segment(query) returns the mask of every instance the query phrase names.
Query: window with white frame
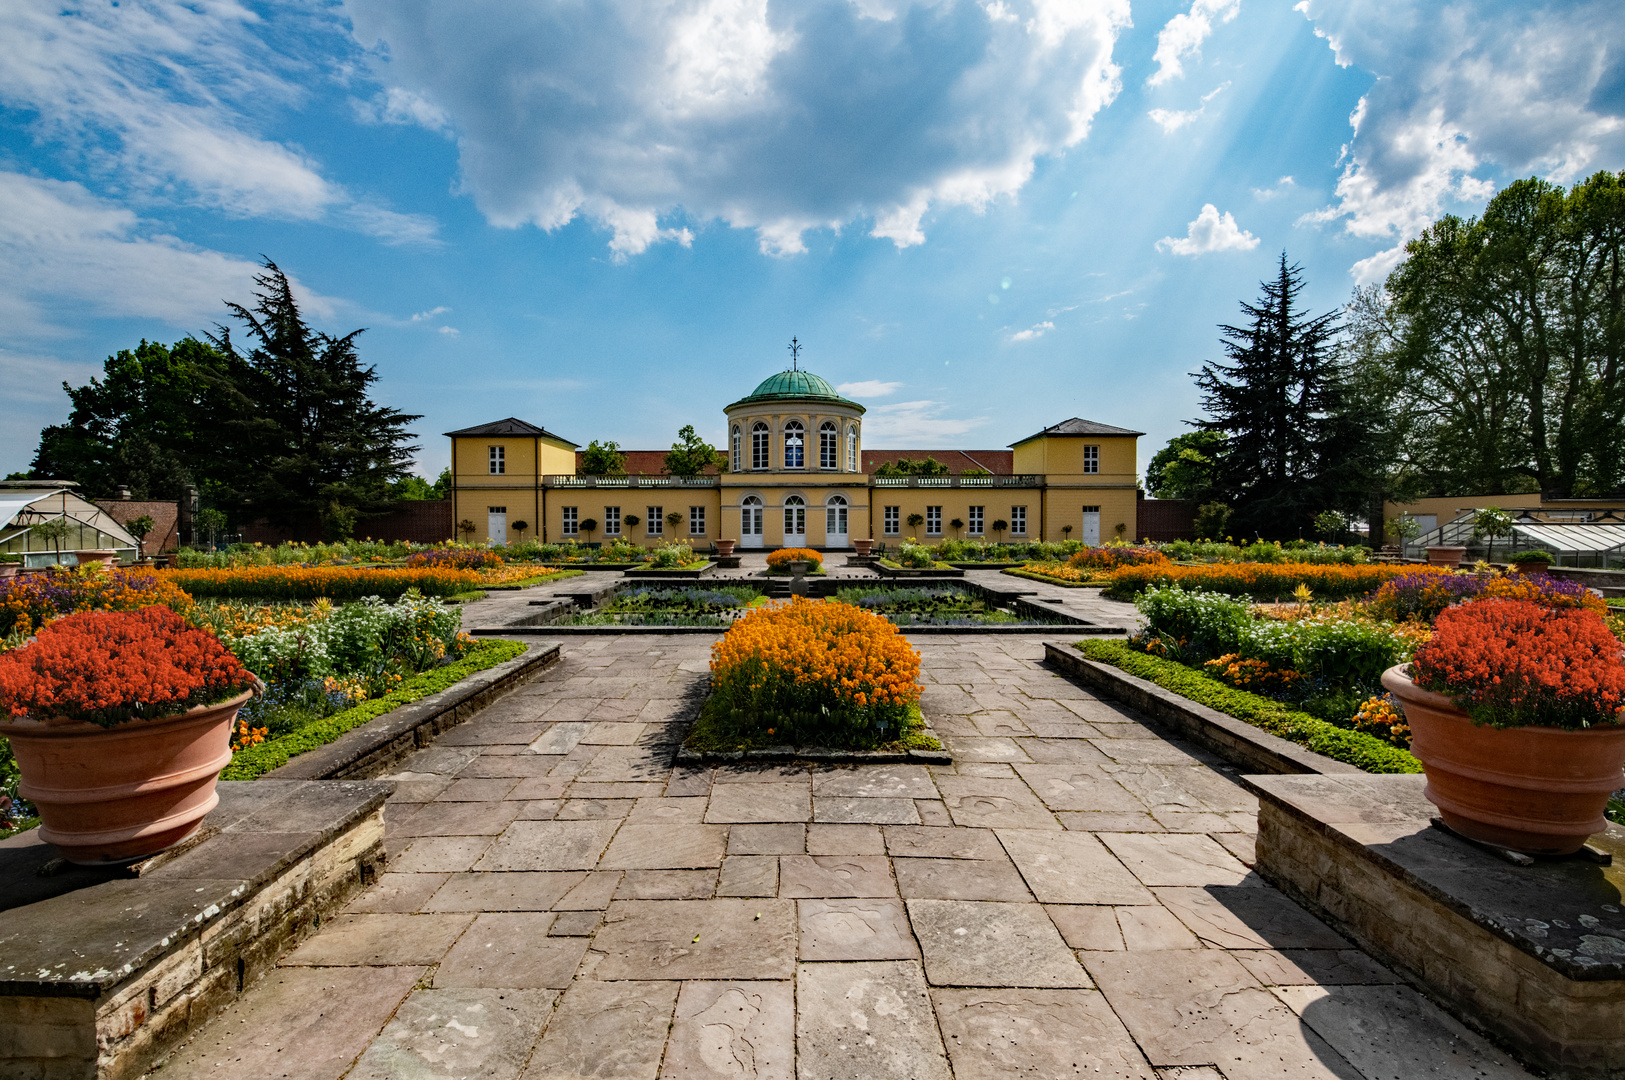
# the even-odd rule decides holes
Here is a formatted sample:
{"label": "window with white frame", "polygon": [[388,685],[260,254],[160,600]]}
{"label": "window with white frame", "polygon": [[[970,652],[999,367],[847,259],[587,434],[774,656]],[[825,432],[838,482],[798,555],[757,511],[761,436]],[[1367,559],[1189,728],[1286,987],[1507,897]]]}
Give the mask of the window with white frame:
{"label": "window with white frame", "polygon": [[804,468],[805,434],[803,425],[798,421],[792,420],[785,425],[784,434],[784,468]]}
{"label": "window with white frame", "polygon": [[832,422],[825,421],[820,428],[820,452],[819,465],[821,469],[837,469],[839,465],[839,434],[837,426]]}
{"label": "window with white frame", "polygon": [[663,506],[647,506],[645,522],[647,536],[658,536],[663,535],[664,527]]}
{"label": "window with white frame", "polygon": [[491,446],[488,448],[489,454],[489,475],[500,475],[505,474],[505,446]]}
{"label": "window with white frame", "polygon": [[738,473],[742,468],[742,437],[740,428],[736,425],[731,428],[731,471]]}
{"label": "window with white frame", "polygon": [[826,504],[826,534],[844,537],[848,534],[849,511],[849,504],[845,497],[837,494],[830,497]]}
{"label": "window with white frame", "polygon": [[926,510],[926,531],[928,536],[933,535],[938,536],[942,535],[942,506],[928,506]]}
{"label": "window with white frame", "polygon": [[621,534],[621,509],[617,506],[604,507],[604,535],[609,536],[616,536]]}
{"label": "window with white frame", "polygon": [[759,422],[752,427],[752,469],[770,469],[770,433],[767,423]]}
{"label": "window with white frame", "polygon": [[1027,506],[1012,506],[1011,513],[1011,532],[1015,535],[1025,535],[1027,531]]}
{"label": "window with white frame", "polygon": [[1100,447],[1096,445],[1084,445],[1083,450],[1083,473],[1099,473],[1099,453]]}
{"label": "window with white frame", "polygon": [[968,535],[979,536],[984,534],[985,510],[984,506],[969,506],[968,511]]}
{"label": "window with white frame", "polygon": [[885,535],[898,535],[900,531],[900,506],[884,506],[883,511],[883,531]]}
{"label": "window with white frame", "polygon": [[562,507],[562,532],[564,536],[579,536],[579,516],[578,507],[572,506]]}
{"label": "window with white frame", "polygon": [[706,508],[702,506],[691,506],[689,510],[689,534],[696,537],[706,535]]}
{"label": "window with white frame", "polygon": [[858,453],[858,430],[856,425],[850,425],[847,430],[846,440],[847,452],[847,472],[859,472]]}
{"label": "window with white frame", "polygon": [[804,537],[806,530],[806,508],[805,501],[800,495],[791,495],[784,500],[784,531],[786,536]]}

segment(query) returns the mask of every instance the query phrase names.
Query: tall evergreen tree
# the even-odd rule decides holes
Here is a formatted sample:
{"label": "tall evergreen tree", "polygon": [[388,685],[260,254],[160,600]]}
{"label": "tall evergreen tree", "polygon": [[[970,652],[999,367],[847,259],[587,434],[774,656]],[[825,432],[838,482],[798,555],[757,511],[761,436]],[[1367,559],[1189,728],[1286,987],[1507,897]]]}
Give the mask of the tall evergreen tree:
{"label": "tall evergreen tree", "polygon": [[1235,511],[1229,527],[1234,534],[1291,538],[1308,529],[1315,513],[1327,509],[1363,510],[1362,490],[1366,485],[1349,460],[1359,438],[1359,419],[1350,415],[1344,366],[1336,345],[1340,312],[1310,315],[1301,311],[1302,273],[1299,265],[1289,265],[1283,251],[1275,280],[1261,283],[1262,296],[1258,304],[1241,303],[1247,324],[1220,326],[1227,362],[1208,362],[1195,376],[1207,418],[1194,422],[1200,430],[1222,434],[1226,440],[1217,455],[1220,490]]}
{"label": "tall evergreen tree", "polygon": [[350,535],[358,517],[383,512],[390,504],[389,485],[407,475],[415,447],[405,426],[421,417],[378,405],[368,395],[377,378],[375,368],[361,366],[354,344],[360,329],[338,338],[314,331],[304,321],[286,276],[271,260],[265,260],[266,273],[256,276],[257,302],[253,309],[228,302],[253,347],[247,354],[240,352],[225,325],[209,338],[228,363],[239,406],[223,439],[238,456],[223,482],[249,516],[263,516],[276,523],[307,529],[314,520],[331,539]]}

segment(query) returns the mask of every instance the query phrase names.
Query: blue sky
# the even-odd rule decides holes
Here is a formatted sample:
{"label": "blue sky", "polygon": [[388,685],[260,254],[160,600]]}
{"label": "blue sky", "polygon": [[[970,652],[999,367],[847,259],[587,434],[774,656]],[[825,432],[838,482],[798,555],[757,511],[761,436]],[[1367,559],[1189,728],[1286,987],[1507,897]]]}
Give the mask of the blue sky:
{"label": "blue sky", "polygon": [[1217,354],[1215,323],[1232,320],[1282,251],[1304,265],[1315,310],[1341,305],[1357,282],[1381,281],[1404,241],[1444,212],[1473,213],[1508,180],[1533,173],[1564,181],[1625,165],[1625,5],[1396,1],[937,0],[602,0],[589,4],[510,0],[48,3],[16,0],[0,8],[0,283],[0,470],[26,468],[42,425],[66,418],[62,381],[84,382],[112,350],[209,330],[229,300],[247,301],[256,258],[269,255],[294,277],[314,323],[335,333],[366,326],[361,355],[379,371],[377,397],[422,419],[420,470],[432,478],[449,457],[443,431],[514,414],[572,438],[663,448],[687,422],[720,443],[723,406],[784,365],[791,335],[804,342],[803,363],[867,403],[869,447],[998,447],[1073,414],[1143,430],[1141,464],[1198,411],[1189,373]]}

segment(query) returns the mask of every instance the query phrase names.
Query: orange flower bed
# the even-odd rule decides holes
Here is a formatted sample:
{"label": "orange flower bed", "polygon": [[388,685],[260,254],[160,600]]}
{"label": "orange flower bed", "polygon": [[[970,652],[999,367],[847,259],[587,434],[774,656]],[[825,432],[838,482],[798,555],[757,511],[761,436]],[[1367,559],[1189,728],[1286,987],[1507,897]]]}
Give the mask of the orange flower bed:
{"label": "orange flower bed", "polygon": [[478,589],[482,586],[544,576],[552,572],[535,566],[510,566],[484,571],[450,568],[393,569],[389,568],[272,566],[225,569],[200,569],[165,571],[163,577],[194,596],[233,597],[267,600],[311,600],[323,597],[338,601],[355,601],[369,595],[393,600],[413,588],[428,596],[446,596]]}
{"label": "orange flower bed", "polygon": [[[1221,563],[1198,566],[1162,565],[1129,566],[1113,571],[1104,595],[1116,599],[1130,599],[1149,588],[1177,584],[1187,590],[1202,590],[1263,600],[1290,597],[1299,586],[1306,586],[1317,599],[1340,599],[1363,595],[1376,589],[1392,577],[1430,571],[1416,566],[1289,563]],[[1435,571],[1449,575],[1448,570]]]}
{"label": "orange flower bed", "polygon": [[713,717],[726,729],[756,733],[770,730],[787,741],[854,745],[886,741],[899,736],[911,705],[917,702],[923,689],[919,682],[920,657],[891,621],[852,605],[795,598],[789,603],[759,608],[736,621],[712,650]]}
{"label": "orange flower bed", "polygon": [[814,550],[805,548],[782,548],[769,554],[766,560],[769,567],[775,569],[787,569],[790,562],[797,561],[808,561],[814,569],[821,566],[823,559],[822,554]]}

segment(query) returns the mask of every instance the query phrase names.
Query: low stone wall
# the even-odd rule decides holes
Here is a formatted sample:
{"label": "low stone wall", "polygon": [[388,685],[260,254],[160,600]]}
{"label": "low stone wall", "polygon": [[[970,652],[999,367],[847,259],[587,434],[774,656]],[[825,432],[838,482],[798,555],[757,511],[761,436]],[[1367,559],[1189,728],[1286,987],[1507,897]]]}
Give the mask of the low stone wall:
{"label": "low stone wall", "polygon": [[1088,659],[1069,644],[1045,642],[1045,659],[1050,665],[1097,691],[1132,707],[1181,736],[1212,751],[1244,769],[1260,773],[1366,774],[1356,767],[1313,752],[1218,711],[1199,704],[1113,666]]}
{"label": "low stone wall", "polygon": [[1423,797],[1423,776],[1247,776],[1242,778],[1260,798],[1256,871],[1389,965],[1409,974],[1432,997],[1464,1022],[1505,1043],[1531,1064],[1556,1076],[1599,1079],[1625,1076],[1625,915],[1619,906],[1625,878],[1625,831],[1615,826],[1591,841],[1615,857],[1613,867],[1585,859],[1540,860],[1532,867],[1515,866],[1430,824],[1435,808]]}

